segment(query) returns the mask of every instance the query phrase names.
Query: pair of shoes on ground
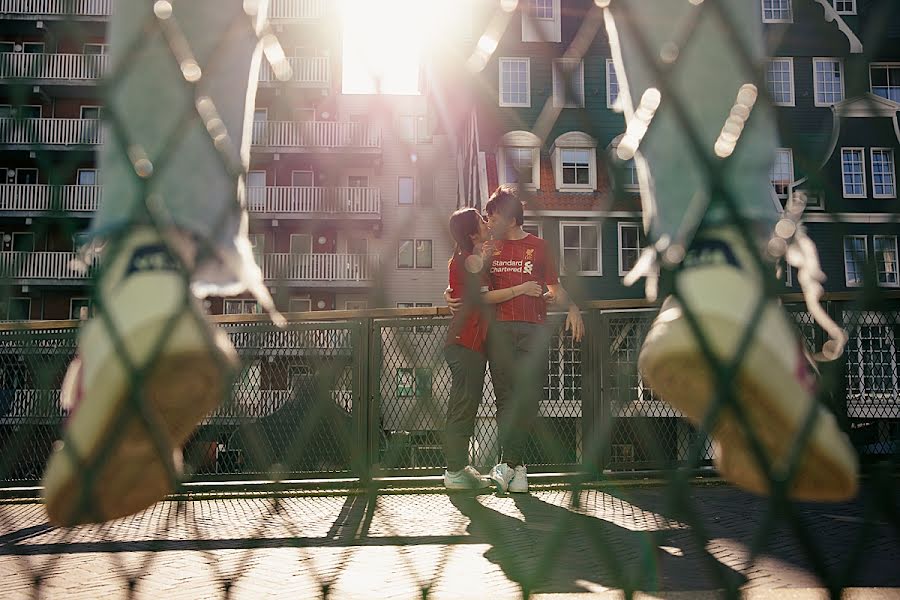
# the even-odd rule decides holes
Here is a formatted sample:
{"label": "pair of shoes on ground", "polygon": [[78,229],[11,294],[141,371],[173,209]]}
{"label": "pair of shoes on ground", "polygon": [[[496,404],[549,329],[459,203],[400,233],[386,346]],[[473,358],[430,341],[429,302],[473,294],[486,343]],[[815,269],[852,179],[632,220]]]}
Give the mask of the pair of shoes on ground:
{"label": "pair of shoes on ground", "polygon": [[70,409],[62,441],[56,443],[43,476],[44,497],[50,523],[63,526],[105,521],[140,511],[171,493],[181,472],[181,449],[187,438],[228,391],[228,382],[239,361],[227,334],[207,324],[198,301],[191,295],[171,253],[156,232],[143,228],[121,243],[101,277],[98,291],[104,315],[94,317],[79,330],[78,355],[68,368],[61,391],[61,403]]}
{"label": "pair of shoes on ground", "polygon": [[465,467],[456,471],[445,470],[443,479],[446,490],[477,490],[486,488],[491,485],[488,479],[472,466],[468,465]]}
{"label": "pair of shoes on ground", "polygon": [[526,493],[528,490],[527,468],[523,465],[519,465],[512,467],[505,462],[501,462],[493,467],[490,472],[489,476],[495,486],[498,493]]}
{"label": "pair of shoes on ground", "polygon": [[[797,500],[841,501],[854,497],[858,489],[857,458],[848,438],[839,427],[833,414],[818,403],[815,394],[815,380],[795,328],[783,307],[775,300],[768,299],[757,323],[752,323],[753,311],[763,295],[763,284],[750,254],[734,230],[722,229],[699,236],[686,256],[675,282],[677,293],[696,318],[697,325],[719,363],[732,362],[748,327],[753,331],[730,387],[776,478],[784,479],[789,471],[791,450],[809,415],[815,416],[811,430],[803,445],[787,494]],[[644,342],[638,359],[644,383],[696,424],[702,423],[716,399],[716,377],[680,302],[672,296],[665,301]],[[771,493],[770,478],[762,467],[734,410],[725,405],[711,426],[711,433],[718,450],[713,460],[721,476],[742,488],[760,494]]]}

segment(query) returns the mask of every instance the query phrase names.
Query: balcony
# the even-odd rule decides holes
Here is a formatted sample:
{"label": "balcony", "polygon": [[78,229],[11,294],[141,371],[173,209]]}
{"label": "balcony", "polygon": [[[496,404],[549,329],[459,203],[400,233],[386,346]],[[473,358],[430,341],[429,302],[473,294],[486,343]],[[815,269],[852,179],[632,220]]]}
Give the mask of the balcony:
{"label": "balcony", "polygon": [[378,188],[339,187],[335,188],[310,187],[268,186],[248,188],[248,206],[250,213],[258,216],[262,215],[289,219],[334,218],[355,220],[381,219],[380,191]]}
{"label": "balcony", "polygon": [[13,79],[25,79],[57,84],[71,85],[96,84],[107,69],[108,55],[51,53],[20,53],[0,53],[0,80]]}
{"label": "balcony", "polygon": [[376,127],[356,122],[316,121],[297,122],[293,121],[258,121],[253,123],[252,136],[252,143],[254,151],[271,152],[334,153],[381,153],[381,139],[380,130]]}
{"label": "balcony", "polygon": [[379,264],[379,256],[371,254],[347,254],[325,253],[299,254],[283,253],[270,253],[261,255],[261,267],[265,280],[283,282],[289,285],[301,285],[305,287],[368,287],[372,283]]}
{"label": "balcony", "polygon": [[45,184],[2,184],[0,188],[0,214],[13,213],[17,216],[37,216],[50,212],[64,212],[69,216],[79,216],[90,217],[99,205],[101,194],[101,185],[73,185],[53,186]]}
{"label": "balcony", "polygon": [[83,284],[89,277],[88,270],[83,267],[78,256],[75,252],[0,252],[0,277],[20,283],[51,283],[63,285],[70,285]]}
{"label": "balcony", "polygon": [[36,147],[57,146],[62,148],[76,146],[95,146],[102,143],[101,124],[100,119],[76,119],[32,118],[28,119],[2,118],[0,122],[0,144],[12,146],[12,149],[32,149]]}
{"label": "balcony", "polygon": [[330,59],[326,57],[286,57],[292,69],[292,77],[285,82],[279,82],[275,76],[271,66],[267,61],[263,61],[260,69],[259,80],[261,86],[268,87],[278,85],[293,85],[299,87],[308,87],[313,88],[328,87],[330,82]]}
{"label": "balcony", "polygon": [[53,20],[62,20],[66,19],[86,21],[99,20],[107,20],[112,13],[114,0],[0,0],[0,14],[5,19],[32,20],[40,19]]}
{"label": "balcony", "polygon": [[274,0],[270,3],[269,18],[273,23],[299,23],[315,21],[321,19],[325,16],[326,6],[325,0]]}

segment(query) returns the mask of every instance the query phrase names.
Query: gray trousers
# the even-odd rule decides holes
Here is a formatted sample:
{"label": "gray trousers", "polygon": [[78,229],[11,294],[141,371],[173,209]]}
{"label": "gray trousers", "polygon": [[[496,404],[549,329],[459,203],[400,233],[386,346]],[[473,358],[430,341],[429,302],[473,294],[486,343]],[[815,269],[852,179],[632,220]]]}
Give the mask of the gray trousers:
{"label": "gray trousers", "polygon": [[448,471],[458,471],[468,464],[469,441],[473,433],[477,410],[483,396],[483,386],[487,359],[485,354],[456,344],[445,346],[444,352],[452,377],[446,420],[444,443],[444,452]]}
{"label": "gray trousers", "polygon": [[488,337],[488,355],[496,402],[501,451],[501,460],[513,466],[524,463],[525,447],[539,412],[539,407],[549,372],[548,352],[550,329],[545,325],[521,322],[495,321],[490,326]]}

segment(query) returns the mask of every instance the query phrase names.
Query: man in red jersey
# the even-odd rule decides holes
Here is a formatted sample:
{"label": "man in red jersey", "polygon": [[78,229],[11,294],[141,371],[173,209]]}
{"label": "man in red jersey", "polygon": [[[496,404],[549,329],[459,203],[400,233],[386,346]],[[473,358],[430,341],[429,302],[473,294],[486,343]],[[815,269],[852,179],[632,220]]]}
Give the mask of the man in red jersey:
{"label": "man in red jersey", "polygon": [[[488,356],[496,398],[499,431],[502,453],[501,462],[491,469],[490,476],[500,492],[527,492],[527,471],[523,459],[526,440],[539,411],[539,404],[548,374],[547,350],[551,331],[545,326],[547,301],[544,297],[518,295],[497,304],[495,316],[488,333]],[[491,290],[509,289],[532,280],[548,288],[547,299],[562,303],[568,303],[567,294],[559,282],[557,267],[547,249],[545,241],[524,231],[522,227],[524,220],[523,207],[514,186],[502,185],[492,195],[485,208],[493,241],[484,252]],[[584,324],[578,307],[570,302],[565,326],[577,343],[584,335]]]}

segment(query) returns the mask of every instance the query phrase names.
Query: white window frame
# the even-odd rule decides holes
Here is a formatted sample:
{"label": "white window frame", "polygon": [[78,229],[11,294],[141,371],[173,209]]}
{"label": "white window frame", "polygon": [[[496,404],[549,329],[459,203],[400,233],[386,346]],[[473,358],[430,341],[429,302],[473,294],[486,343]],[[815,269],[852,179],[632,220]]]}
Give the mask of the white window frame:
{"label": "white window frame", "polygon": [[[12,233],[11,246],[12,250],[18,252],[34,252],[35,240],[35,236],[34,232],[24,232],[21,231]],[[31,242],[31,249],[24,251],[15,250],[16,246],[16,237],[29,238],[30,236]]]}
{"label": "white window frame", "polygon": [[[398,176],[397,181],[397,189],[398,193],[397,200],[398,205],[405,206],[411,206],[415,204],[416,190],[416,186],[415,177],[407,176]],[[402,200],[401,180],[411,180],[411,194],[408,202]]]}
{"label": "white window frame", "polygon": [[[423,238],[404,238],[399,240],[397,258],[397,269],[403,271],[410,270],[429,269],[433,269],[434,265],[434,243],[433,239]],[[420,242],[429,242],[431,245],[431,260],[429,265],[425,266],[419,265],[417,247]],[[401,266],[400,261],[400,255],[404,242],[412,242],[412,266]]]}
{"label": "white window frame", "polygon": [[[83,43],[82,53],[85,55],[105,55],[109,53],[109,43]],[[86,50],[90,47],[95,47],[99,49],[99,52],[90,53]]]}
{"label": "white window frame", "polygon": [[[603,267],[602,260],[602,229],[598,223],[582,221],[559,221],[559,240],[560,272],[564,271],[566,267],[565,262],[565,251],[567,247],[565,245],[564,233],[565,227],[570,226],[578,227],[581,229],[589,227],[595,228],[597,233],[597,246],[596,250],[597,256],[597,271],[579,271],[569,274],[576,274],[582,276],[602,276]],[[577,250],[585,250],[580,245]]]}
{"label": "white window frame", "polygon": [[[288,312],[310,312],[313,310],[311,298],[308,295],[304,297],[293,297],[289,298]],[[305,303],[307,308],[300,310],[298,310],[295,308],[298,303]]]}
{"label": "white window frame", "polygon": [[[97,119],[101,118],[102,116],[103,107],[100,105],[81,105],[79,108],[79,119],[88,119],[84,114],[85,109],[97,109],[98,113]],[[90,118],[94,121],[96,119]]]}
{"label": "white window frame", "polygon": [[[777,197],[782,200],[787,200],[792,194],[794,178],[794,165],[792,149],[790,148],[776,148],[776,159],[773,163],[770,173],[770,181]],[[789,174],[789,180],[784,193],[779,193],[775,185],[775,168],[778,163],[778,156],[788,156]]]}
{"label": "white window frame", "polygon": [[[876,268],[877,282],[879,287],[900,287],[900,274],[898,274],[898,239],[896,235],[873,235],[873,250],[876,262]],[[882,258],[878,256],[878,240],[887,240],[892,241],[893,263],[893,268],[894,282],[881,282],[882,273],[886,274],[892,272],[887,269],[883,269],[887,264]]]}
{"label": "white window frame", "polygon": [[[861,147],[841,147],[841,165],[842,187],[842,193],[844,198],[867,198],[866,181],[866,159],[865,148]],[[847,173],[844,167],[850,163],[845,163],[844,151],[849,151],[858,152],[861,168],[861,180],[862,192],[859,194],[847,194]]]}
{"label": "white window frame", "polygon": [[761,8],[762,23],[793,23],[793,11],[792,0],[785,0],[787,3],[788,16],[784,18],[766,18],[766,0],[761,0],[760,4]]}
{"label": "white window frame", "polygon": [[523,228],[529,227],[533,227],[537,229],[536,237],[543,238],[543,223],[539,221],[530,221],[526,220],[523,224]]}
{"label": "white window frame", "polygon": [[93,316],[93,303],[91,297],[71,297],[70,301],[69,320],[81,320],[82,318],[80,314],[74,314],[74,306],[75,302],[86,303],[87,313],[86,318]]}
{"label": "white window frame", "polygon": [[[767,60],[766,67],[766,84],[774,106],[795,107],[795,92],[794,69],[794,64],[793,57],[773,57]],[[786,63],[788,66],[787,74],[788,72],[789,100],[775,101],[775,95],[770,87],[772,83],[769,79],[769,67],[776,62]]]}
{"label": "white window frame", "polygon": [[509,183],[515,183],[517,182],[507,180],[507,150],[514,150],[518,151],[525,150],[530,150],[532,154],[532,183],[522,184],[523,189],[536,190],[540,188],[540,153],[539,148],[535,147],[519,146],[499,146],[497,153],[498,177],[500,184]]}
{"label": "white window frame", "polygon": [[[98,180],[99,174],[98,169],[94,168],[78,168],[76,174],[76,185],[98,185]],[[91,171],[94,175],[95,184],[82,184],[80,180],[83,173],[87,173]]]}
{"label": "white window frame", "polygon": [[637,250],[635,265],[640,258],[643,247],[641,243],[643,236],[643,227],[641,223],[637,222],[632,222],[620,221],[618,224],[618,272],[619,276],[625,276],[630,270],[624,269],[624,250],[626,250],[623,246],[623,229],[630,228],[634,228],[637,232],[638,247],[636,249],[632,248],[626,248],[629,250]]}
{"label": "white window frame", "polygon": [[[313,253],[313,235],[310,233],[291,233],[289,240],[289,253],[293,255],[307,255]],[[307,238],[309,241],[309,252],[294,252],[295,240],[300,240],[304,238]]]}
{"label": "white window frame", "polygon": [[[530,88],[531,84],[530,69],[530,58],[526,57],[500,57],[498,60],[498,102],[501,107],[531,107],[531,99]],[[518,63],[525,62],[525,84],[526,98],[524,102],[518,102],[504,101],[503,70],[504,63]]]}
{"label": "white window frame", "polygon": [[[814,57],[812,61],[813,79],[814,103],[816,107],[829,107],[844,100],[845,98],[845,81],[843,60],[835,57]],[[840,91],[840,98],[833,101],[827,101],[820,99],[820,96],[818,87],[819,81],[817,65],[824,62],[833,63],[837,63],[839,67]]]}
{"label": "white window frame", "polygon": [[34,178],[36,183],[39,182],[39,169],[34,167],[19,167],[17,168],[11,168],[7,170],[7,173],[12,173],[13,177],[11,181],[4,182],[0,181],[0,183],[5,183],[9,182],[18,183],[21,174],[34,172]]}
{"label": "white window frame", "polygon": [[[345,240],[345,247],[347,254],[358,254],[367,255],[369,252],[369,239],[365,237],[360,236],[358,237],[349,238]],[[350,248],[349,248],[351,241],[356,242],[365,242],[365,249],[362,253],[358,253],[350,252]]]}
{"label": "white window frame", "polygon": [[355,310],[355,311],[368,309],[368,300],[345,300],[345,310]]}
{"label": "white window frame", "polygon": [[531,17],[535,19],[544,20],[555,20],[555,15],[554,4],[553,0],[549,0],[550,8],[550,17],[542,16],[544,17],[537,16],[535,9],[535,0],[528,0],[528,9],[531,13]]}
{"label": "white window frame", "polygon": [[[606,58],[606,94],[607,108],[615,110],[619,109],[620,105],[619,101],[621,92],[621,87],[618,74],[615,70],[615,64],[613,58]],[[616,98],[612,99],[611,89],[614,84],[616,88]],[[615,82],[611,81],[614,76],[615,78]]]}
{"label": "white window frame", "polygon": [[397,126],[398,136],[400,140],[410,143],[414,143],[416,138],[416,117],[413,115],[405,114],[397,117]]}
{"label": "white window frame", "polygon": [[315,187],[315,172],[310,169],[296,169],[291,171],[291,187],[305,187],[303,186],[295,186],[294,182],[294,178],[295,174],[309,174],[311,181],[312,185],[308,187]]}
{"label": "white window frame", "polygon": [[[842,254],[844,266],[845,278],[845,283],[847,287],[861,287],[863,284],[863,277],[868,250],[867,243],[867,237],[864,235],[844,235],[842,241]],[[855,256],[848,257],[847,242],[850,239],[862,239],[864,243],[863,254],[860,258]],[[859,279],[851,281],[849,276],[848,261],[849,257],[856,262],[857,258],[861,259],[858,270],[859,275]]]}
{"label": "white window frame", "polygon": [[[584,108],[586,97],[584,71],[584,63],[583,59],[575,59],[561,58],[552,60],[552,84],[553,106],[557,108]],[[564,87],[565,98],[560,98],[557,93],[559,78],[562,72],[562,64],[577,64],[576,76],[580,78],[580,89],[581,93],[580,98],[575,98],[575,102],[567,102],[569,89]]]}
{"label": "white window frame", "polygon": [[[39,42],[29,41],[27,42],[22,42],[21,47],[22,45],[22,52],[25,53],[43,54],[46,53],[46,44],[43,42]],[[26,52],[26,48],[30,46],[34,47],[36,46],[40,46],[40,52]]]}
{"label": "white window frame", "polygon": [[[832,0],[832,5],[835,11],[839,15],[857,15],[857,5],[856,0]],[[844,8],[844,6],[848,6],[850,8]],[[840,5],[842,8],[838,8]]]}
{"label": "white window frame", "polygon": [[[873,198],[885,199],[897,197],[897,185],[894,152],[892,148],[884,147],[871,147],[870,151],[872,192]],[[888,153],[889,158],[890,176],[892,192],[890,194],[878,193],[875,180],[875,156],[876,152],[884,152]]]}
{"label": "white window frame", "polygon": [[[555,152],[554,165],[556,172],[557,189],[560,191],[592,191],[596,189],[596,149],[579,147],[558,147]],[[570,183],[565,183],[563,177],[563,151],[586,151],[588,154],[589,182],[586,184]]]}
{"label": "white window frame", "polygon": [[[884,97],[874,92],[872,73],[873,68],[882,68],[888,70],[888,80],[889,78],[890,69],[895,69],[900,73],[900,62],[876,62],[869,64],[869,80],[870,86],[869,88],[871,93],[880,97]],[[900,85],[895,87],[890,85],[886,86],[888,94],[887,100],[888,98],[890,101],[891,90],[897,90],[896,96],[900,101]]]}
{"label": "white window frame", "polygon": [[27,117],[30,118],[43,118],[43,105],[37,104],[38,105],[32,104],[24,104],[10,110],[14,110],[14,115],[21,114],[19,109],[30,108],[36,108],[39,116],[33,117]]}
{"label": "white window frame", "polygon": [[32,299],[29,297],[9,297],[4,300],[3,305],[5,309],[5,313],[3,316],[5,321],[14,321],[10,317],[10,305],[12,301],[17,300],[23,300],[27,301],[28,307],[27,312],[28,316],[24,319],[22,321],[30,320],[31,318]]}
{"label": "white window frame", "polygon": [[[262,307],[255,299],[231,298],[225,298],[223,304],[223,314],[227,315],[250,314],[262,314]],[[227,308],[230,303],[233,307],[237,303],[240,307],[240,312],[228,312]],[[252,307],[250,311],[246,310],[247,307]]]}

